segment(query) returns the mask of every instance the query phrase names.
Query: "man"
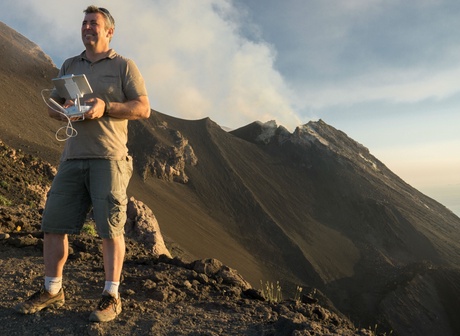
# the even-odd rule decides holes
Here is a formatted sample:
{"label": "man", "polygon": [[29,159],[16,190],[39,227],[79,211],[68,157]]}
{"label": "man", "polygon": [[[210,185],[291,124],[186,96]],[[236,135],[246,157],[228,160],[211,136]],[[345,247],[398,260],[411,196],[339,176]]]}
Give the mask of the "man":
{"label": "man", "polygon": [[[127,186],[132,173],[132,162],[127,149],[127,121],[150,117],[150,106],[143,78],[134,62],[117,54],[109,46],[115,27],[114,19],[106,9],[90,5],[86,10],[81,29],[82,40],[86,50],[80,55],[66,60],[60,70],[59,76],[74,74],[85,74],[94,92],[82,98],[93,107],[84,114],[85,120],[72,123],[78,134],[68,139],[63,152],[59,169],[51,187],[43,215],[42,228],[44,235],[44,245],[45,283],[44,288],[16,306],[16,310],[25,314],[31,314],[48,307],[57,308],[63,305],[65,300],[62,285],[63,269],[68,256],[68,234],[78,234],[92,205],[97,230],[102,242],[105,282],[102,298],[97,307],[90,315],[90,320],[100,322],[113,320],[121,311],[121,300],[118,291],[125,251],[124,226],[126,220]],[[66,107],[73,105],[73,101],[64,101],[54,90],[51,97]],[[63,115],[50,108],[49,115],[53,118],[61,120]]]}

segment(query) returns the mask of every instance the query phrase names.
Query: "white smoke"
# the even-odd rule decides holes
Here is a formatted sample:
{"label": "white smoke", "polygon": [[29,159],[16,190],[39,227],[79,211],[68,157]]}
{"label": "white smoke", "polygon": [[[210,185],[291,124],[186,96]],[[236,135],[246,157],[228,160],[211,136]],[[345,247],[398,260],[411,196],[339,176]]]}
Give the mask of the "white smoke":
{"label": "white smoke", "polygon": [[[291,105],[292,95],[283,78],[274,68],[276,54],[270,45],[262,41],[254,42],[242,36],[239,24],[240,16],[228,0],[205,0],[195,1],[173,0],[164,1],[138,0],[126,1],[116,0],[112,1],[94,1],[95,5],[109,9],[116,22],[116,30],[111,46],[121,54],[135,60],[146,80],[152,108],[174,116],[186,119],[197,119],[209,117],[222,126],[236,128],[257,120],[264,122],[273,119],[290,129],[302,122]],[[22,33],[35,42],[52,57],[58,68],[64,59],[79,53],[84,49],[79,35],[85,5],[74,1],[43,0],[39,2],[31,0],[15,1],[6,0],[0,7],[11,13],[10,20],[12,28],[20,27]]]}

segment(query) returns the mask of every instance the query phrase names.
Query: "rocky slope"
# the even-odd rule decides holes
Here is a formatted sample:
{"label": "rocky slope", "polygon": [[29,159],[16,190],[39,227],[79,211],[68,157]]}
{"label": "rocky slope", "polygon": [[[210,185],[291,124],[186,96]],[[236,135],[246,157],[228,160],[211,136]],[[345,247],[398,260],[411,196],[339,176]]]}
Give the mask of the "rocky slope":
{"label": "rocky slope", "polygon": [[[12,182],[2,179],[0,220],[0,334],[11,335],[173,335],[374,335],[371,331],[363,329],[359,330],[346,318],[330,311],[319,304],[316,298],[301,292],[295,299],[276,302],[266,301],[261,290],[256,290],[236,271],[213,259],[185,262],[178,258],[172,258],[163,241],[158,224],[152,212],[141,202],[131,199],[129,205],[127,226],[127,252],[122,282],[123,314],[112,323],[96,324],[88,322],[88,315],[98,300],[103,282],[103,267],[99,240],[90,228],[92,224],[90,217],[81,236],[70,236],[70,251],[64,279],[66,298],[66,305],[58,310],[45,310],[34,315],[26,316],[15,313],[12,307],[43,284],[42,234],[39,230],[44,193],[52,179],[54,168],[47,163],[16,151],[1,143],[0,150],[0,164],[3,178],[8,177]],[[265,298],[275,297],[265,290]]]}

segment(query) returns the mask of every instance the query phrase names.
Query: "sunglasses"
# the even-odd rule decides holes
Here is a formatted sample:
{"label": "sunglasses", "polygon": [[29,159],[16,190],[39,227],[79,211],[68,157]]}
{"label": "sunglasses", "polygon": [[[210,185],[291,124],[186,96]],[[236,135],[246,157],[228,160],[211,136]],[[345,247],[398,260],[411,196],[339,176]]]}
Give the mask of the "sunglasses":
{"label": "sunglasses", "polygon": [[99,10],[109,19],[113,26],[115,26],[115,21],[111,14],[110,13],[107,9],[102,7],[98,7]]}

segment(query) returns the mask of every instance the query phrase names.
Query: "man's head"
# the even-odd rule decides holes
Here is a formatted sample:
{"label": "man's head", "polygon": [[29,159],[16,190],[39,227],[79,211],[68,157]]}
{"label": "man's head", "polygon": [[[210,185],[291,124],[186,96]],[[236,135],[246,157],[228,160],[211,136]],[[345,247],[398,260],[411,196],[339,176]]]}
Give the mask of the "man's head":
{"label": "man's head", "polygon": [[115,21],[107,9],[95,6],[89,6],[84,10],[85,16],[82,25],[82,39],[84,44],[87,48],[89,47],[96,51],[106,51],[113,36],[115,27]]}

